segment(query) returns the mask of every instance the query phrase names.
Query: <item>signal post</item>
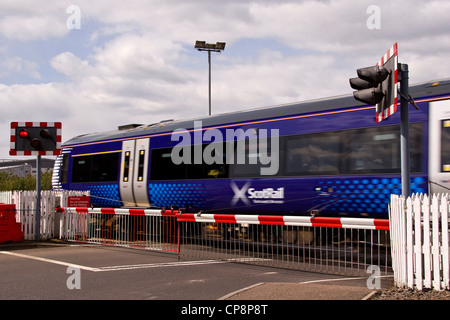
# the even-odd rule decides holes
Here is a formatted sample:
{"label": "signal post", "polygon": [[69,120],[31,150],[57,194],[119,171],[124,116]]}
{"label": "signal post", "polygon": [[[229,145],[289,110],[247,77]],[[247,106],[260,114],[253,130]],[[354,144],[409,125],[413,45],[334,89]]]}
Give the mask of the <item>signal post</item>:
{"label": "signal post", "polygon": [[37,156],[36,163],[36,189],[37,193],[36,214],[36,241],[40,241],[40,214],[41,180],[41,155],[47,155],[54,156],[59,155],[61,151],[62,131],[62,127],[61,122],[11,122],[10,149],[9,155],[14,156],[30,156],[35,155]]}

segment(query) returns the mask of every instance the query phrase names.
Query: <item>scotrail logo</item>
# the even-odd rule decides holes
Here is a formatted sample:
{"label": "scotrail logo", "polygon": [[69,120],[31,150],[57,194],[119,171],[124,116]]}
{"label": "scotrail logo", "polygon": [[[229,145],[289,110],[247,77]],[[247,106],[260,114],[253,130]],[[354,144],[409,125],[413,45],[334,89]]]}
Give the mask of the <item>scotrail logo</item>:
{"label": "scotrail logo", "polygon": [[231,203],[233,207],[240,201],[247,205],[256,204],[284,204],[284,187],[274,188],[268,187],[270,188],[257,189],[251,187],[251,182],[246,182],[240,189],[235,182],[231,182],[230,186],[234,193]]}

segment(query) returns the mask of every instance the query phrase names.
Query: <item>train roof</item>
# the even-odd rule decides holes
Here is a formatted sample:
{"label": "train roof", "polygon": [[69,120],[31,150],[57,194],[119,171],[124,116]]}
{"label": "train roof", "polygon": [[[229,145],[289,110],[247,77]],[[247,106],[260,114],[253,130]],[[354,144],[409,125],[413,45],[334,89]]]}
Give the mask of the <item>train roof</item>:
{"label": "train roof", "polygon": [[[176,120],[166,120],[156,123],[141,125],[127,125],[119,127],[119,129],[111,131],[91,133],[77,136],[65,142],[64,147],[77,144],[117,139],[123,139],[166,132],[171,132],[175,130],[184,128],[188,129],[193,128],[194,121],[202,121],[202,128],[210,127],[219,125],[236,123],[262,119],[267,119],[286,116],[346,108],[361,106],[361,103],[354,99],[352,94],[347,95],[338,96],[266,107],[232,112],[190,119]],[[410,95],[415,99],[431,96],[437,96],[450,93],[450,78],[446,79],[433,81],[412,85],[409,89]]]}

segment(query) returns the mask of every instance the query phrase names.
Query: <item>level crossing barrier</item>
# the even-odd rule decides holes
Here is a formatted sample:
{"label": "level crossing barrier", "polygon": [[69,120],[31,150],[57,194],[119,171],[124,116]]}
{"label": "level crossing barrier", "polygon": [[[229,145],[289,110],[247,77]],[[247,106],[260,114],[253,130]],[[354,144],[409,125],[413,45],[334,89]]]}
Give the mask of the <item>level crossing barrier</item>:
{"label": "level crossing barrier", "polygon": [[179,252],[175,216],[177,212],[171,211],[151,209],[126,209],[104,208],[58,208],[57,210],[60,214],[60,239],[71,241],[121,246],[166,251]]}
{"label": "level crossing barrier", "polygon": [[390,255],[389,219],[345,218],[298,216],[237,215],[231,214],[182,213],[178,211],[154,209],[71,208],[60,208],[60,238],[69,241],[74,241],[157,250],[176,253],[181,257],[225,260],[285,268],[351,275],[366,275],[369,267],[376,267],[381,273],[388,274],[392,271]]}
{"label": "level crossing barrier", "polygon": [[389,231],[389,220],[385,219],[291,216],[239,215],[193,214],[182,214],[176,220],[181,224],[180,241],[180,246],[184,255],[211,259],[216,258],[262,265],[320,272],[353,275],[366,275],[369,270],[375,270],[382,274],[391,274],[391,265]]}

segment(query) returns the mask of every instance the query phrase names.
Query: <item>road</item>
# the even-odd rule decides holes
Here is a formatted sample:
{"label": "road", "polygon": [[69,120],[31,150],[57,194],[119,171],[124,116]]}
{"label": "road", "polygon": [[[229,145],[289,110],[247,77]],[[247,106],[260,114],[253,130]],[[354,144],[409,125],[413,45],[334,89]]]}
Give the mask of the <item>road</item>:
{"label": "road", "polygon": [[[354,289],[361,291],[355,295],[355,299],[361,299],[364,292],[371,292],[365,287],[367,279],[349,278],[339,276],[282,269],[216,260],[178,260],[176,254],[145,250],[84,244],[52,244],[11,248],[0,245],[0,300],[148,300],[183,301],[175,311],[179,313],[183,307],[191,307],[190,313],[198,301],[211,301],[221,299],[258,299],[258,295],[248,288],[257,287],[264,291],[263,299],[311,299],[320,298],[320,289],[331,297],[330,292],[324,290],[328,285],[336,291],[337,299],[346,299],[342,288],[352,296]],[[298,283],[309,283],[315,285],[298,289]],[[276,288],[274,292],[268,292],[268,288]],[[302,293],[308,296],[297,295]]]}

